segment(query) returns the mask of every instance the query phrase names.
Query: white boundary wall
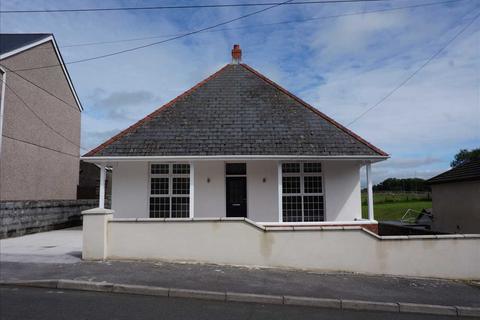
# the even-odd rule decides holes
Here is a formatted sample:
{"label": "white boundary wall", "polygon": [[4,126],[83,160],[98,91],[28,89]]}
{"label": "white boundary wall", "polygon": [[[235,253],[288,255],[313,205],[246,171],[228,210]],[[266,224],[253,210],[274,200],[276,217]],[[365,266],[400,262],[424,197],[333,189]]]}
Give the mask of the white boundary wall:
{"label": "white boundary wall", "polygon": [[102,219],[94,209],[84,213],[84,227],[83,258],[87,260],[116,259],[139,259],[200,262],[222,264],[340,271],[422,277],[433,277],[459,279],[480,279],[480,235],[413,236],[381,237],[363,229],[359,226],[343,227],[300,226],[280,227],[264,227],[246,219],[194,219],[186,220],[164,219],[113,219],[111,213],[106,212]]}

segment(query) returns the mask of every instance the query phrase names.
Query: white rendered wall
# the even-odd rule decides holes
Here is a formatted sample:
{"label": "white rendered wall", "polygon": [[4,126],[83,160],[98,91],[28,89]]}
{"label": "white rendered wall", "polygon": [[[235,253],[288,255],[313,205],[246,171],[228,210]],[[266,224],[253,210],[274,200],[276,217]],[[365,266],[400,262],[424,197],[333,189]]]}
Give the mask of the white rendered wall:
{"label": "white rendered wall", "polygon": [[[277,167],[275,161],[247,161],[247,214],[248,218],[256,221],[269,222],[277,222],[278,218],[277,191],[276,187],[277,179]],[[195,204],[194,217],[226,217],[225,161],[196,161],[195,164]]]}
{"label": "white rendered wall", "polygon": [[[213,221],[203,220],[169,221],[146,219],[142,221],[123,219],[108,221],[108,228],[103,228],[104,220],[85,214],[83,255],[84,259],[154,259],[256,266],[294,268],[316,270],[327,270],[422,277],[436,277],[466,279],[480,279],[480,235],[438,236],[380,237],[360,229],[330,229],[322,227],[299,230],[293,228],[278,230],[270,230],[247,221],[217,220]],[[105,257],[94,254],[103,252],[103,242],[106,246]],[[95,235],[96,231],[104,234]]]}
{"label": "white rendered wall", "polygon": [[[323,165],[325,195],[326,221],[351,221],[357,218],[361,218],[360,178],[360,164],[352,161],[325,161]],[[114,218],[137,218],[148,217],[148,193],[149,179],[147,162],[119,162],[113,166],[112,185],[112,208],[115,212]],[[247,161],[247,217],[252,220],[263,222],[278,222],[277,161],[258,160],[260,161]],[[194,217],[226,217],[225,166],[225,161],[195,161],[194,196]]]}
{"label": "white rendered wall", "polygon": [[226,201],[225,178],[224,169],[225,171],[225,165],[223,161],[196,161],[194,164],[195,168],[194,187],[194,217],[226,217]]}
{"label": "white rendered wall", "polygon": [[278,222],[278,201],[277,178],[278,174],[276,161],[248,161],[247,166],[247,217],[253,221],[266,222]]}
{"label": "white rendered wall", "polygon": [[113,217],[118,218],[146,218],[149,216],[148,209],[148,205],[149,201],[148,196],[148,162],[120,162],[113,165],[112,176],[112,208],[115,212]]}
{"label": "white rendered wall", "polygon": [[322,164],[324,174],[324,178],[326,217],[326,221],[350,221],[361,218],[361,198],[360,175],[360,164],[355,161],[327,161]]}

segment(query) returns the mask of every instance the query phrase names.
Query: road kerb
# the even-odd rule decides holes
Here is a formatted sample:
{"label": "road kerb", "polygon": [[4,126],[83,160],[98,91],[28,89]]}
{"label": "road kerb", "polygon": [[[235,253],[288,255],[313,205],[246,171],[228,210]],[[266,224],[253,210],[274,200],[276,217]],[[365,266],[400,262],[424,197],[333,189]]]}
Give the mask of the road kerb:
{"label": "road kerb", "polygon": [[239,302],[250,302],[264,304],[283,304],[283,296],[257,294],[243,293],[227,292],[226,295],[226,301]]}
{"label": "road kerb", "polygon": [[169,289],[168,288],[137,285],[114,284],[113,287],[112,292],[115,293],[119,293],[132,294],[152,296],[161,296],[168,297],[169,293]]}
{"label": "road kerb", "polygon": [[30,280],[28,281],[0,281],[0,285],[21,286],[33,287],[48,288],[57,288],[57,286],[58,280]]}
{"label": "road kerb", "polygon": [[172,288],[169,292],[169,297],[188,298],[200,299],[213,300],[222,301],[226,301],[226,293],[224,292],[208,291],[201,290],[181,289],[176,289]]}
{"label": "road kerb", "polygon": [[401,313],[416,313],[429,314],[444,315],[457,316],[457,308],[453,306],[430,305],[426,304],[401,303],[399,303],[399,309]]}
{"label": "road kerb", "polygon": [[354,300],[341,300],[341,308],[347,310],[361,310],[378,311],[395,312],[399,312],[399,306],[397,303],[379,302],[368,301]]}
{"label": "road kerb", "polygon": [[57,286],[58,289],[62,289],[81,290],[88,291],[109,292],[113,292],[113,284],[104,282],[78,281],[80,280],[59,280]]}
{"label": "road kerb", "polygon": [[303,306],[352,310],[377,311],[442,315],[469,317],[480,317],[480,308],[463,306],[452,306],[404,303],[394,303],[367,301],[330,299],[307,297],[254,294],[247,293],[227,292],[209,291],[188,289],[168,288],[137,285],[119,284],[115,284],[104,282],[97,282],[73,280],[50,280],[30,280],[22,281],[18,280],[8,281],[0,281],[0,285],[11,286],[19,286],[49,288],[116,293],[185,298],[203,299],[210,300],[266,304],[273,304],[295,306]]}
{"label": "road kerb", "polygon": [[470,307],[457,306],[456,308],[457,310],[457,314],[458,316],[469,317],[476,317],[480,318],[480,308]]}
{"label": "road kerb", "polygon": [[304,306],[317,307],[328,308],[341,309],[341,300],[337,299],[317,298],[306,297],[290,296],[284,296],[284,305],[300,306]]}

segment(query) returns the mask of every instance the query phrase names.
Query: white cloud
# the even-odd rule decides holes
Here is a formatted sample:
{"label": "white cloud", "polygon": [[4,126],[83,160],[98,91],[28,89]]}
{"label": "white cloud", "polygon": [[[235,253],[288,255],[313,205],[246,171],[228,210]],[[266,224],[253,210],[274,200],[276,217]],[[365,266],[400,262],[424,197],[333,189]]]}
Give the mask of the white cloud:
{"label": "white cloud", "polygon": [[406,158],[394,159],[387,161],[381,162],[375,166],[378,168],[386,168],[409,169],[416,169],[420,167],[438,163],[442,162],[441,158],[436,158],[428,156],[427,157],[417,158]]}
{"label": "white cloud", "polygon": [[136,119],[139,111],[142,112],[146,109],[149,109],[155,100],[154,94],[148,91],[143,90],[131,91],[115,91],[107,95],[103,89],[96,89],[89,98],[93,101],[93,107],[100,112],[106,117],[112,119],[123,119],[132,121]]}
{"label": "white cloud", "polygon": [[369,46],[378,41],[378,37],[389,34],[393,31],[401,27],[406,23],[402,13],[396,14],[391,14],[373,13],[375,14],[349,16],[338,19],[332,22],[331,26],[326,29],[320,29],[312,36],[313,40],[310,45],[319,49],[319,61],[326,62],[334,61],[356,52],[361,52],[367,50]]}

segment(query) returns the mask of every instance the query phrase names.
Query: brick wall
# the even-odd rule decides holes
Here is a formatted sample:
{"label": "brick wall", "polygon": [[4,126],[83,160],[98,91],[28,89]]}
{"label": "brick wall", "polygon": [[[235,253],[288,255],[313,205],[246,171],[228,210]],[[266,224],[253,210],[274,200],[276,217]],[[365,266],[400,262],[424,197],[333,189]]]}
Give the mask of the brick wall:
{"label": "brick wall", "polygon": [[31,201],[10,201],[0,202],[0,239],[32,233],[81,225],[81,211],[93,208],[98,206],[98,200],[87,199],[89,200],[53,200]]}

